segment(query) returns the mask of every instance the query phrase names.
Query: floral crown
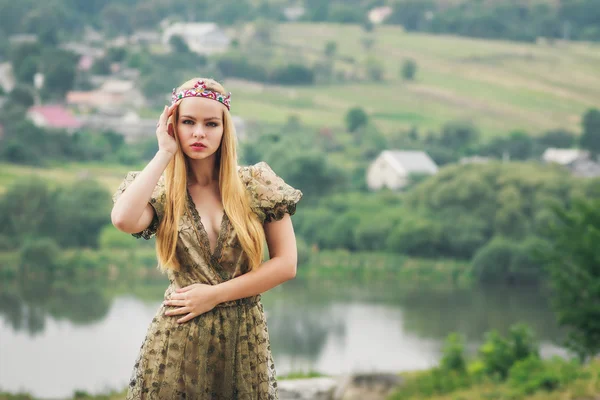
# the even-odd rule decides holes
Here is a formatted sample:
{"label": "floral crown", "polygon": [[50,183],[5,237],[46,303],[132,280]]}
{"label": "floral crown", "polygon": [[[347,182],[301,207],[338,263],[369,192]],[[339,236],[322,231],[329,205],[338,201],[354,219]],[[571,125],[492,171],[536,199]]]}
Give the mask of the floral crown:
{"label": "floral crown", "polygon": [[204,81],[200,80],[195,84],[193,89],[185,89],[181,91],[177,92],[175,87],[173,90],[172,95],[172,101],[171,105],[175,104],[177,101],[187,97],[203,97],[212,99],[220,102],[226,106],[229,111],[230,109],[231,93],[228,93],[226,96],[218,92],[208,89]]}

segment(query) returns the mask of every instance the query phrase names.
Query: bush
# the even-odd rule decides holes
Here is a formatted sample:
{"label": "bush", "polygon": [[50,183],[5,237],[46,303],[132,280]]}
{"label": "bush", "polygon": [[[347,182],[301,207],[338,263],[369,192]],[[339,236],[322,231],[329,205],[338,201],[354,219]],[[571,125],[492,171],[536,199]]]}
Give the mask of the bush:
{"label": "bush", "polygon": [[117,248],[122,249],[131,249],[136,248],[140,245],[133,236],[129,235],[125,235],[111,224],[108,224],[102,228],[99,237],[99,242],[100,248],[105,249]]}
{"label": "bush", "polygon": [[532,356],[515,363],[510,369],[508,383],[511,388],[515,389],[519,395],[529,395],[541,390],[548,392],[556,390],[562,387],[578,378],[580,374],[578,371],[579,364],[575,361],[569,361],[556,357],[548,361],[543,361],[538,357]]}
{"label": "bush", "polygon": [[400,222],[391,233],[386,242],[386,246],[389,251],[415,256],[434,257],[438,255],[438,250],[441,233],[439,224],[428,219],[414,215],[409,215]]}
{"label": "bush", "polygon": [[517,250],[517,245],[511,241],[503,237],[497,236],[476,252],[472,260],[473,272],[477,280],[482,283],[498,283],[510,281],[511,277],[510,269],[512,262],[513,255]]}
{"label": "bush", "polygon": [[310,85],[314,83],[315,79],[315,74],[311,69],[302,65],[294,64],[284,66],[275,68],[271,75],[271,82],[273,83],[285,85]]}
{"label": "bush", "polygon": [[408,80],[410,81],[414,80],[416,74],[417,68],[417,64],[415,63],[417,62],[412,59],[408,59],[403,62],[401,69],[401,75],[404,80]]}
{"label": "bush", "polygon": [[441,368],[446,371],[455,371],[461,373],[466,373],[466,362],[464,356],[464,338],[454,332],[447,337],[444,347],[441,362]]}
{"label": "bush", "polygon": [[479,350],[479,354],[480,358],[483,363],[485,372],[489,376],[504,381],[508,376],[510,368],[518,361],[531,357],[539,358],[538,347],[531,330],[524,325],[516,325],[510,328],[509,338],[504,338],[496,331],[491,331],[486,334],[486,341]]}
{"label": "bush", "polygon": [[60,249],[56,242],[49,238],[40,238],[38,239],[30,239],[25,242],[20,249],[20,263],[21,267],[20,272],[24,278],[28,278],[32,275],[35,277],[52,279],[54,276],[59,265]]}
{"label": "bush", "polygon": [[345,118],[346,126],[348,132],[354,132],[360,128],[366,126],[368,122],[369,118],[365,110],[359,107],[355,107],[347,111]]}

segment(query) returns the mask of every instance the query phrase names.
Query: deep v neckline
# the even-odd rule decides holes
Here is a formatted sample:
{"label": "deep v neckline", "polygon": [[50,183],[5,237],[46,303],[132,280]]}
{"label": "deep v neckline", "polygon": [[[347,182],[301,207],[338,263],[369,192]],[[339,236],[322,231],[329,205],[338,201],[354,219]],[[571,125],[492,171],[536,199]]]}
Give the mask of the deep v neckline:
{"label": "deep v neckline", "polygon": [[219,259],[228,219],[226,212],[223,209],[219,231],[217,235],[217,241],[214,250],[211,249],[210,240],[207,232],[201,220],[201,218],[194,201],[188,188],[186,188],[186,192],[188,201],[189,209],[190,207],[194,224],[199,230],[200,242],[204,247],[210,257],[215,260]]}

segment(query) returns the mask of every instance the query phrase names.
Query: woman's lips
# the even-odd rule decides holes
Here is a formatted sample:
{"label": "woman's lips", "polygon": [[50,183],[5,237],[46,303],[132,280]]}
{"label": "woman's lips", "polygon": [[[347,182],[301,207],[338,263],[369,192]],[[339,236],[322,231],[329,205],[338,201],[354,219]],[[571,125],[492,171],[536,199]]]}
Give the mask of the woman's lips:
{"label": "woman's lips", "polygon": [[198,151],[202,150],[206,148],[206,146],[202,145],[193,145],[190,147],[194,150]]}

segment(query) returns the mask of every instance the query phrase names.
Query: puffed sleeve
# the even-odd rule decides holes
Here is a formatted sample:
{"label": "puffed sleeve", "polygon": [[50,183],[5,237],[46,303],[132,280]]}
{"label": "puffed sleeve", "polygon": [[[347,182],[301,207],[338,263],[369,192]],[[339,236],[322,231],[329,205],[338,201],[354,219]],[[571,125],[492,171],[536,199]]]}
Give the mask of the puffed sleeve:
{"label": "puffed sleeve", "polygon": [[266,162],[262,161],[254,165],[241,167],[240,174],[242,180],[251,196],[253,209],[261,218],[265,223],[282,219],[285,213],[292,215],[295,213],[297,204],[303,195],[301,191],[292,187],[276,174]]}
{"label": "puffed sleeve", "polygon": [[[142,231],[137,233],[133,233],[132,236],[148,240],[153,237],[156,233],[161,220],[162,220],[164,213],[164,203],[165,199],[164,180],[162,175],[158,183],[153,192],[149,204],[154,208],[154,216],[152,221],[148,227]],[[112,197],[114,204],[121,195],[140,173],[142,171],[129,171],[124,179]]]}

